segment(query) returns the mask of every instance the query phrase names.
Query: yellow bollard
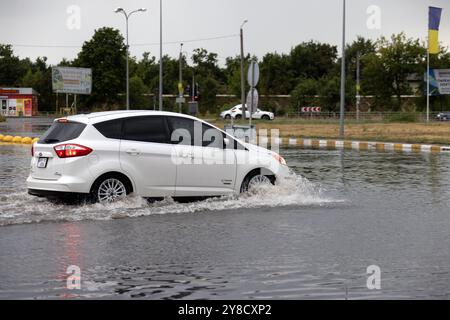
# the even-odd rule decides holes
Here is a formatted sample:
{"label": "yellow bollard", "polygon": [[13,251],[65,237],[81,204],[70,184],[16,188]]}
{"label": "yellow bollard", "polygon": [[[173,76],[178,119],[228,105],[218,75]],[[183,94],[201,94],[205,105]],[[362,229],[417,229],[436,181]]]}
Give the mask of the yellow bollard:
{"label": "yellow bollard", "polygon": [[33,138],[31,143],[33,144],[39,141],[39,138]]}
{"label": "yellow bollard", "polygon": [[20,136],[15,136],[12,140],[13,143],[21,143],[22,137]]}
{"label": "yellow bollard", "polygon": [[3,142],[12,142],[13,138],[12,136],[8,135],[3,138]]}
{"label": "yellow bollard", "polygon": [[4,135],[0,134],[0,141],[2,141],[4,137]]}
{"label": "yellow bollard", "polygon": [[32,143],[32,139],[29,137],[24,137],[23,139],[22,137],[21,143],[24,144],[30,144]]}

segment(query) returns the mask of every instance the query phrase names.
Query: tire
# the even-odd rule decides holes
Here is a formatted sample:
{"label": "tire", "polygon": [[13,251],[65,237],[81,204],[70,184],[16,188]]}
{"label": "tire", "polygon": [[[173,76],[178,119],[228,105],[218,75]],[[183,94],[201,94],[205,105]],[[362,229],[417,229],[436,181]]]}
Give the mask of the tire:
{"label": "tire", "polygon": [[236,114],[235,119],[238,120],[242,119],[242,115],[237,115]]}
{"label": "tire", "polygon": [[250,190],[251,190],[253,184],[265,183],[269,183],[273,185],[275,185],[275,176],[273,175],[265,175],[261,174],[261,169],[256,169],[258,170],[254,170],[247,175],[244,179],[241,186],[240,193],[244,193],[249,191]]}
{"label": "tire", "polygon": [[91,198],[93,202],[106,204],[107,203],[111,203],[123,199],[132,192],[132,188],[130,182],[119,174],[111,174],[109,175],[105,175],[96,180],[92,188],[91,193]]}
{"label": "tire", "polygon": [[226,120],[231,120],[231,115],[227,114],[224,118]]}
{"label": "tire", "polygon": [[264,115],[260,118],[263,120],[267,120],[265,121],[269,120],[270,122],[270,117],[268,115]]}

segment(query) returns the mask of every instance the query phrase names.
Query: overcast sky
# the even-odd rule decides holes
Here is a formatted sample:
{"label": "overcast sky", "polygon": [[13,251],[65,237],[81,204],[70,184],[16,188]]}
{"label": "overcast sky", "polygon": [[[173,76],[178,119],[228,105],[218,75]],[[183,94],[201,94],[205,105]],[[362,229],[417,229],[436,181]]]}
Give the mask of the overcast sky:
{"label": "overcast sky", "polygon": [[[237,35],[242,21],[246,18],[250,21],[245,27],[245,51],[260,57],[269,52],[287,52],[294,46],[303,41],[315,40],[340,46],[342,17],[342,0],[167,0],[163,0],[164,14],[164,42],[174,42]],[[118,28],[125,34],[125,17],[113,12],[116,7],[122,7],[128,11],[142,7],[148,8],[147,12],[133,15],[130,19],[130,35],[131,54],[140,58],[143,52],[148,51],[157,56],[159,52],[159,26],[159,0],[0,0],[0,43],[13,44],[16,55],[34,59],[39,56],[47,56],[50,63],[56,64],[64,57],[70,59],[74,59],[83,42],[91,38],[95,29],[105,26]],[[450,0],[347,0],[348,7],[347,34],[347,41],[351,42],[358,35],[375,39],[382,35],[389,35],[403,31],[409,36],[426,40],[427,32],[428,6],[432,5],[444,8],[441,26],[440,40],[446,45],[450,45]],[[231,37],[223,39],[185,42],[184,50],[190,54],[193,49],[203,47],[218,54],[221,61],[226,57],[239,54],[239,37]],[[370,6],[380,7],[381,17],[381,28],[369,28],[366,21],[372,17],[366,12]],[[179,44],[165,44],[164,52],[172,56],[178,56]],[[76,17],[66,12],[72,4],[80,9],[80,24],[78,29]],[[37,47],[39,46],[70,46],[68,47]],[[150,44],[137,46],[133,44]]]}

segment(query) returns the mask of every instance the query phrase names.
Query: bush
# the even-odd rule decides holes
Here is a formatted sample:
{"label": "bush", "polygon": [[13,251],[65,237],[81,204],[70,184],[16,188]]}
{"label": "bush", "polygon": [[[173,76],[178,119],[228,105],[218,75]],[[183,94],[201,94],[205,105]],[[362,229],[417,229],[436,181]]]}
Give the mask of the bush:
{"label": "bush", "polygon": [[414,122],[418,122],[418,114],[409,112],[410,113],[399,113],[391,115],[387,118],[387,121],[390,122],[411,123]]}
{"label": "bush", "polygon": [[0,115],[0,122],[5,122],[6,121],[6,117],[2,115]]}

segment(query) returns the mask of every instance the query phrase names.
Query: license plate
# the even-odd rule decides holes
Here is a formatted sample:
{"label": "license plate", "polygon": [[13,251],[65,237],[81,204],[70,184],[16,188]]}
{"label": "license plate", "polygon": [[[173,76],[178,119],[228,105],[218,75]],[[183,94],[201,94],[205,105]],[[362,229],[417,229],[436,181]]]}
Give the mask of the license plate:
{"label": "license plate", "polygon": [[37,166],[39,168],[46,168],[47,166],[48,158],[46,158],[40,157],[39,159],[38,157]]}

